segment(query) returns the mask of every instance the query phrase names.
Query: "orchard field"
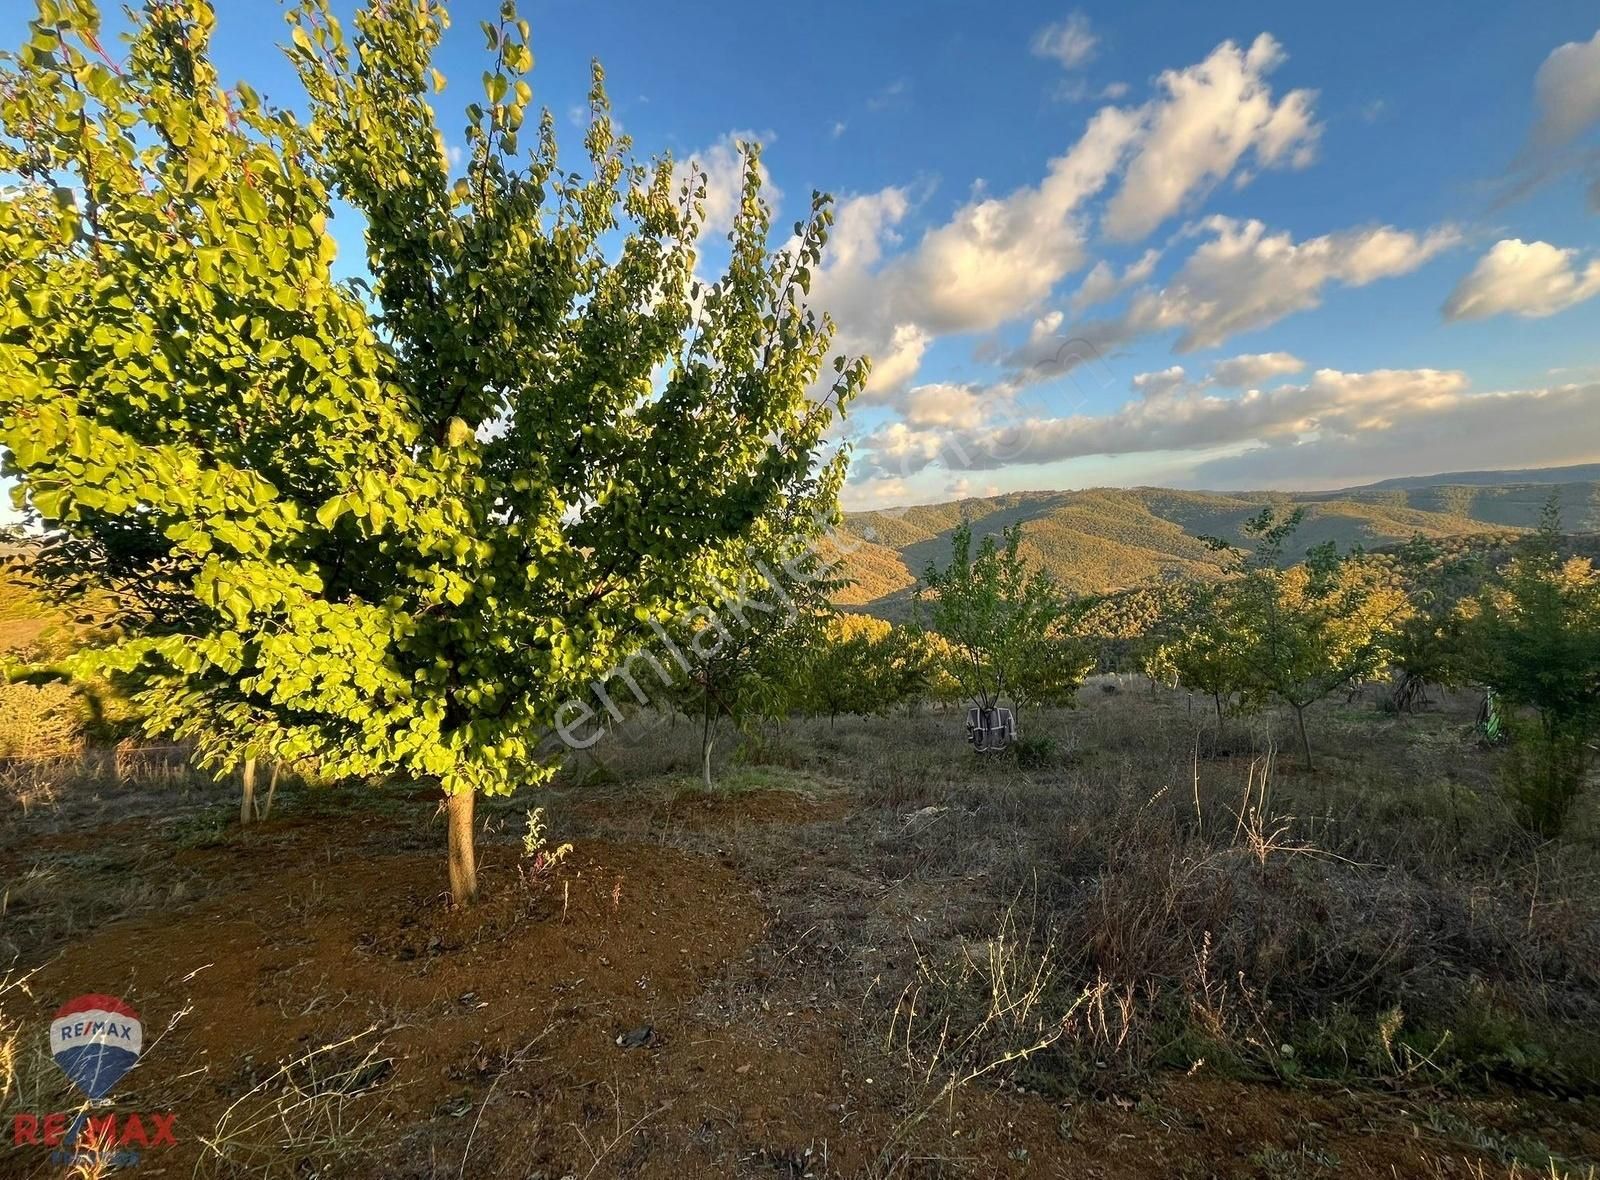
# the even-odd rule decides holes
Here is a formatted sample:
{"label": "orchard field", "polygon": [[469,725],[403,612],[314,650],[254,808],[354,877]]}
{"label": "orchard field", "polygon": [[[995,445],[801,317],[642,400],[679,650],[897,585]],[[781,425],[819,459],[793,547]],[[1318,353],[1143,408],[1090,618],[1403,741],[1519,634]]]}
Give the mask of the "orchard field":
{"label": "orchard field", "polygon": [[[452,909],[439,868],[440,820],[430,796],[400,787],[332,792],[286,782],[270,819],[241,830],[235,800],[176,766],[129,763],[117,777],[63,763],[8,769],[4,847],[8,1114],[74,1103],[40,1036],[54,993],[88,985],[126,997],[159,1041],[118,1094],[124,1108],[177,1111],[177,1147],[150,1149],[139,1168],[152,1175],[623,1176],[1586,1177],[1600,1149],[1600,858],[1593,801],[1585,801],[1559,846],[1528,837],[1496,784],[1505,754],[1475,740],[1475,696],[1450,696],[1414,717],[1379,713],[1377,689],[1316,708],[1326,754],[1313,774],[1279,753],[1293,726],[1269,715],[1215,727],[1205,702],[1135,677],[1095,677],[1074,709],[1042,711],[1024,724],[1054,746],[1029,762],[967,750],[956,711],[929,707],[882,718],[792,721],[741,745],[704,790],[697,727],[652,714],[568,766],[550,788],[481,809],[482,901]],[[523,840],[537,804],[547,850],[573,847],[550,867]],[[50,1174],[17,1152],[8,1174]]]}
{"label": "orchard field", "polygon": [[[903,488],[885,462],[954,463],[886,408],[934,338],[896,319],[877,387],[861,322],[930,297],[948,327],[965,280],[992,304],[1011,262],[1089,257],[1074,236],[1117,173],[1101,222],[1172,218],[1188,198],[1158,156],[1173,136],[1226,145],[1179,110],[1192,84],[1169,70],[1146,106],[1103,110],[1088,123],[1093,168],[1061,155],[1018,215],[985,197],[923,241],[930,264],[878,257],[912,238],[907,191],[779,193],[752,138],[726,141],[710,163],[635,150],[594,60],[559,119],[533,88],[532,26],[511,0],[489,5],[464,58],[437,0],[304,0],[286,7],[271,87],[220,75],[210,0],[154,0],[107,20],[91,0],[36,0],[0,65],[0,564],[0,1175],[264,1177],[1183,1177],[1595,1180],[1600,1162],[1600,597],[1592,468],[1512,469],[1515,484],[1226,495],[1159,490],[1017,493],[845,517],[843,488]],[[1026,424],[1020,442],[1260,457],[1252,442],[1311,449],[1422,412],[1475,413],[1532,393],[1467,393],[1464,372],[1316,373],[1289,386],[1306,361],[1276,352],[1135,376],[1133,409]],[[1311,89],[1265,99],[1282,48],[1265,32],[1247,50],[1224,40],[1204,70],[1255,125],[1253,165],[1312,162]],[[1488,232],[1376,230],[1375,251],[1332,234],[1297,245],[1255,221],[1238,231],[1292,267],[1336,260],[1356,287]],[[917,423],[951,428],[1088,358],[1033,333],[994,389],[917,386]],[[1536,317],[1600,293],[1600,265],[1546,243],[1502,240],[1463,283],[1533,260]],[[1220,345],[1203,290],[1156,312],[1154,286],[1132,296],[1144,323]],[[1332,271],[1253,302],[1242,323],[1315,308]],[[984,423],[962,451],[977,473],[1020,457]],[[1600,385],[1566,384],[1539,399],[1583,424]],[[468,95],[444,108],[445,60],[467,64]],[[1443,315],[1500,315],[1496,300],[1450,296]],[[862,277],[893,280],[895,298],[839,298]],[[1013,310],[1036,314],[1063,271]]]}

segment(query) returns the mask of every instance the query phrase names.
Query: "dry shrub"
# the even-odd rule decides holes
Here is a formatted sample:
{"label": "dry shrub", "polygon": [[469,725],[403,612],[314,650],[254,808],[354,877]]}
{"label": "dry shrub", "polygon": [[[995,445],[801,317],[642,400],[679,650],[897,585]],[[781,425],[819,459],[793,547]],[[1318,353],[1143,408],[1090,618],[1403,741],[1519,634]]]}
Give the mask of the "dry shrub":
{"label": "dry shrub", "polygon": [[380,1030],[375,1027],[301,1054],[277,1068],[235,1100],[221,1116],[213,1130],[198,1137],[203,1151],[195,1172],[202,1175],[303,1176],[336,1162],[347,1167],[359,1161],[369,1163],[381,1143],[377,1104],[372,1100],[393,1075],[393,1062],[385,1053]]}
{"label": "dry shrub", "polygon": [[[1592,847],[1506,844],[1516,825],[1493,791],[1398,790],[1395,779],[1342,783],[1275,774],[1270,746],[1253,760],[1210,765],[1146,725],[1143,749],[1135,730],[1059,783],[995,773],[985,781],[948,786],[925,778],[915,801],[942,804],[938,824],[888,828],[876,851],[887,876],[981,882],[987,897],[1038,897],[1029,920],[993,937],[918,952],[915,1010],[939,1034],[919,1049],[899,1014],[900,1051],[926,1072],[929,1053],[966,1045],[1002,1074],[1031,1087],[1101,1085],[1160,1066],[1373,1080],[1481,1081],[1493,1077],[1592,1093],[1600,1081],[1600,907]],[[1025,1028],[993,1019],[990,1006],[1016,988],[973,949],[1004,945],[1008,962],[1050,965]],[[1091,720],[1100,737],[1128,722]]]}
{"label": "dry shrub", "polygon": [[925,1085],[937,1082],[941,1093],[1028,1060],[1061,1040],[1087,996],[1061,994],[1064,977],[1058,967],[1058,947],[1038,929],[1036,910],[1020,914],[1016,902],[1004,910],[993,933],[981,939],[962,939],[950,960],[937,961],[918,948],[915,973],[894,1004],[885,1043]]}
{"label": "dry shrub", "polygon": [[1575,874],[1546,865],[1539,886],[1476,889],[1451,875],[1428,878],[1393,865],[1363,863],[1299,836],[1306,825],[1276,809],[1265,768],[1258,762],[1229,820],[1197,790],[1188,808],[1163,796],[1136,806],[1129,800],[1080,831],[1075,857],[1099,861],[1093,876],[1058,893],[1050,934],[1058,945],[1083,948],[1064,968],[1077,984],[1124,997],[1113,1028],[1100,1030],[1092,1049],[1103,1057],[1109,1043],[1124,1066],[1183,1065],[1208,1057],[1290,1076],[1307,1070],[1369,1076],[1432,1072],[1521,1072],[1583,1088],[1600,1085],[1592,1034],[1600,1011],[1600,916]]}
{"label": "dry shrub", "polygon": [[59,757],[73,752],[81,745],[83,734],[81,708],[72,687],[58,683],[39,685],[0,682],[0,759]]}

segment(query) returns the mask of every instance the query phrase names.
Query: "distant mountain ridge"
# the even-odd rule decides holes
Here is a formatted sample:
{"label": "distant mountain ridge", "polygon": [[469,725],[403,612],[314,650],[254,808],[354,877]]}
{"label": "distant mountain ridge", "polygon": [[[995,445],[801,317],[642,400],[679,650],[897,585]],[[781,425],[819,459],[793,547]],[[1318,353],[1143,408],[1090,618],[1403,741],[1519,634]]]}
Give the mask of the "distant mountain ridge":
{"label": "distant mountain ridge", "polygon": [[1438,485],[1455,486],[1549,485],[1556,483],[1600,483],[1600,462],[1552,468],[1456,472],[1422,476],[1398,477],[1346,489],[1345,492],[1419,488]]}
{"label": "distant mountain ridge", "polygon": [[892,618],[906,614],[915,583],[930,561],[947,561],[950,536],[964,519],[970,519],[977,534],[996,533],[1015,522],[1023,525],[1023,552],[1073,594],[1093,594],[1160,580],[1216,577],[1223,563],[1201,538],[1214,535],[1243,544],[1242,524],[1266,506],[1306,506],[1307,516],[1289,556],[1298,557],[1312,546],[1333,540],[1343,551],[1358,546],[1371,549],[1421,536],[1432,538],[1517,533],[1535,526],[1552,491],[1558,495],[1567,532],[1600,532],[1600,468],[1599,464],[1534,472],[1476,472],[1381,483],[1329,492],[1207,492],[1148,487],[1022,492],[929,505],[846,514],[842,536],[846,571],[856,582],[838,598],[844,606]]}

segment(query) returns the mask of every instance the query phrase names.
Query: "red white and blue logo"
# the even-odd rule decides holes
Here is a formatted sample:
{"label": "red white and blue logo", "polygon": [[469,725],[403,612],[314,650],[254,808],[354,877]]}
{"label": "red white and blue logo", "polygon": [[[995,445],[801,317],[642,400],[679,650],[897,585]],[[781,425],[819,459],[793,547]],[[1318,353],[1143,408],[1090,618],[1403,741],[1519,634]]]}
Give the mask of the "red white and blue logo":
{"label": "red white and blue logo", "polygon": [[73,1083],[93,1101],[99,1102],[136,1062],[142,1049],[142,1025],[136,1011],[120,998],[102,994],[89,994],[70,1000],[59,1008],[51,1024],[50,1040],[52,1056]]}

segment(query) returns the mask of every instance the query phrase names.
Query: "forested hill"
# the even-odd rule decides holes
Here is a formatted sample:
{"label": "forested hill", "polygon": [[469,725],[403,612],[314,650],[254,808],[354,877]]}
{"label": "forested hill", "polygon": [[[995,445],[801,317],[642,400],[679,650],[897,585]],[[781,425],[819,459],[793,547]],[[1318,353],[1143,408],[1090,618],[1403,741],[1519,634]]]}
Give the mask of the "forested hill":
{"label": "forested hill", "polygon": [[1022,522],[1026,557],[1048,570],[1068,591],[1087,595],[1174,577],[1214,577],[1220,570],[1219,556],[1200,539],[1209,534],[1242,543],[1241,525],[1266,505],[1305,505],[1309,511],[1290,556],[1331,539],[1344,550],[1358,545],[1370,549],[1422,535],[1433,539],[1534,528],[1552,491],[1559,493],[1566,531],[1600,532],[1600,472],[1593,467],[1565,470],[1594,478],[1561,479],[1564,472],[1507,472],[1503,483],[1491,482],[1495,473],[1471,473],[1458,482],[1395,481],[1334,492],[1206,492],[1148,488],[1016,493],[926,506],[846,514],[845,532],[852,551],[845,566],[857,583],[841,595],[842,604],[893,618],[904,614],[915,580],[930,560],[945,561],[951,534],[963,519],[970,519],[979,535]]}

